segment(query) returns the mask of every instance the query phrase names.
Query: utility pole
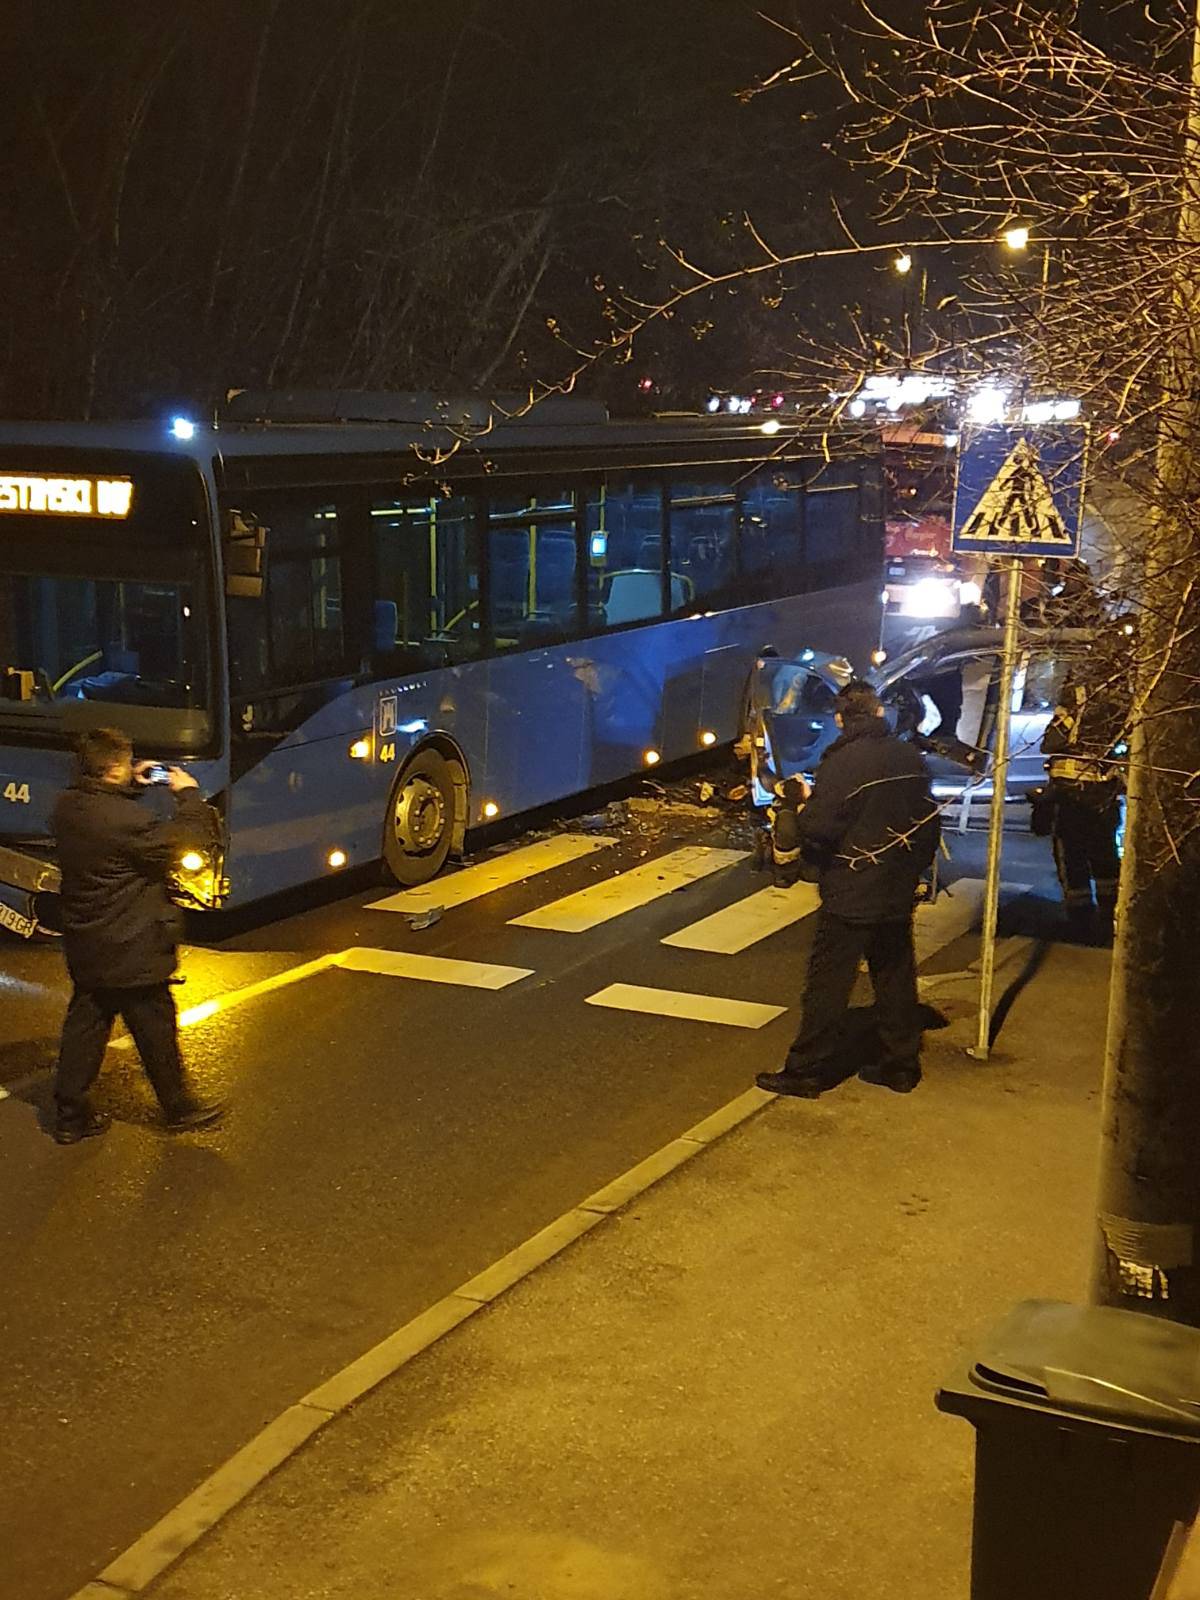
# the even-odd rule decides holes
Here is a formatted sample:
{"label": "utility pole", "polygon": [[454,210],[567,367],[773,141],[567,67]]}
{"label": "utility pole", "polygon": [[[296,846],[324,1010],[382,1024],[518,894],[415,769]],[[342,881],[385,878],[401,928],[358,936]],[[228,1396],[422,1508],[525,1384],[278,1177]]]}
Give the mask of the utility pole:
{"label": "utility pole", "polygon": [[967,1052],[975,1059],[986,1062],[989,1058],[997,928],[1003,841],[1004,813],[1007,786],[1021,588],[1021,558],[1014,556],[1009,559],[1006,590],[1007,604],[992,776],[993,788],[990,811],[989,836],[981,946],[981,972],[976,1045]]}
{"label": "utility pole", "polygon": [[1139,666],[1131,738],[1125,854],[1120,886],[1106,1050],[1094,1300],[1200,1326],[1200,835],[1192,833],[1200,821],[1200,538],[1200,76],[1200,5],[1194,23],[1190,103],[1182,159],[1176,295],[1178,333],[1163,353],[1162,403],[1156,453],[1157,496],[1140,600]]}

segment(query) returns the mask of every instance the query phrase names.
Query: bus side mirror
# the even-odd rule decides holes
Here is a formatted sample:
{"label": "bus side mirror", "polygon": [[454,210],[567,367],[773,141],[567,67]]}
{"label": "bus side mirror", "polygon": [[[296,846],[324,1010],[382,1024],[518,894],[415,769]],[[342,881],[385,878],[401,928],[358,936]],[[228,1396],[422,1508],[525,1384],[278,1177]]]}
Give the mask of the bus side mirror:
{"label": "bus side mirror", "polygon": [[225,589],[227,596],[254,599],[262,599],[264,578],[266,531],[251,515],[232,510],[227,513],[223,529],[223,550],[225,577]]}

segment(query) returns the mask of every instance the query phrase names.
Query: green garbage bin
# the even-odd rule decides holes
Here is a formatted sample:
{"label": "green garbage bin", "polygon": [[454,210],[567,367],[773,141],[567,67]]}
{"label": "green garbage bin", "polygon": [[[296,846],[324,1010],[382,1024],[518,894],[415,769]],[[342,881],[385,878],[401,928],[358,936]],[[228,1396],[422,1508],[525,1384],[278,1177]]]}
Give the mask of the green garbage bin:
{"label": "green garbage bin", "polygon": [[1037,1300],[1020,1303],[988,1336],[966,1372],[937,1392],[939,1410],[967,1418],[976,1430],[971,1600],[1149,1600],[1173,1526],[1194,1517],[1200,1497],[1200,1330],[1134,1312]]}

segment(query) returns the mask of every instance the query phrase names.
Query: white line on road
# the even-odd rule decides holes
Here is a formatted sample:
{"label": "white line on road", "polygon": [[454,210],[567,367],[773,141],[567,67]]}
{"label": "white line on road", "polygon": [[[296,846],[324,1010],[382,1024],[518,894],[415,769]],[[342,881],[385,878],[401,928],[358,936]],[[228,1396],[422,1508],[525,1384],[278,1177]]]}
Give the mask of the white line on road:
{"label": "white line on road", "polygon": [[770,935],[811,915],[819,907],[819,892],[814,884],[798,883],[788,888],[766,887],[706,917],[663,939],[663,945],[722,954],[736,954]]}
{"label": "white line on road", "polygon": [[580,933],[647,904],[744,859],[747,852],[690,845],[674,851],[511,920],[513,925],[571,933]]}
{"label": "white line on road", "polygon": [[785,1007],[730,999],[709,995],[616,983],[588,997],[586,1003],[602,1007],[758,1030],[785,1012]]}
{"label": "white line on road", "polygon": [[[950,885],[947,892],[940,895],[934,903],[918,907],[914,925],[914,942],[918,966],[956,939],[978,927],[981,921],[985,884],[981,879],[959,879]],[[1030,886],[1025,884],[1001,884],[1001,897],[1015,897],[1028,892]]]}
{"label": "white line on road", "polygon": [[576,834],[564,834],[529,845],[437,878],[425,885],[396,893],[369,905],[367,909],[382,911],[415,913],[435,907],[447,910],[615,844],[617,840],[607,837]]}
{"label": "white line on road", "polygon": [[337,964],[344,970],[489,990],[499,990],[532,975],[532,969],[437,957],[390,950],[358,948],[341,953]]}
{"label": "white line on road", "polygon": [[[241,1004],[248,1000],[296,982],[340,964],[345,952],[324,955],[313,960],[298,964],[272,976],[237,989],[228,991],[184,1010],[179,1015],[179,1027],[186,1028],[207,1020],[216,1014]],[[134,1044],[130,1035],[124,1034],[112,1040],[111,1048],[128,1050]]]}

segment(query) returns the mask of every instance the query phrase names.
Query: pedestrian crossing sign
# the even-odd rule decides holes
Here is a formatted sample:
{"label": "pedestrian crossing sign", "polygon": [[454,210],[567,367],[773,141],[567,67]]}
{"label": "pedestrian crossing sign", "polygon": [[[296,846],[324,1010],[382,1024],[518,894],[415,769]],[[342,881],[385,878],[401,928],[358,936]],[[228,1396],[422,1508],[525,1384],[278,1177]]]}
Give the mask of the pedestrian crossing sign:
{"label": "pedestrian crossing sign", "polygon": [[1007,556],[1076,557],[1079,553],[1082,512],[1085,436],[1082,430],[1020,430],[995,427],[965,441],[960,454],[952,546],[954,552]]}

